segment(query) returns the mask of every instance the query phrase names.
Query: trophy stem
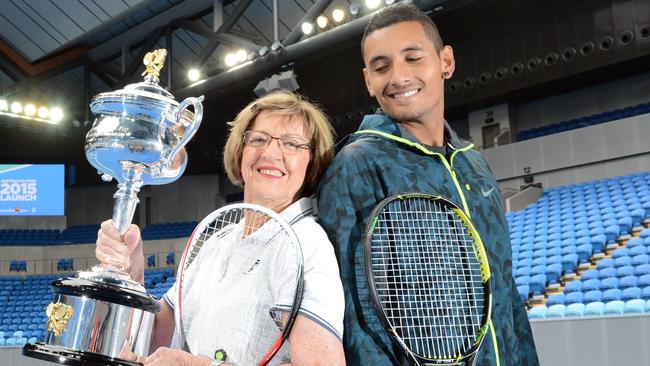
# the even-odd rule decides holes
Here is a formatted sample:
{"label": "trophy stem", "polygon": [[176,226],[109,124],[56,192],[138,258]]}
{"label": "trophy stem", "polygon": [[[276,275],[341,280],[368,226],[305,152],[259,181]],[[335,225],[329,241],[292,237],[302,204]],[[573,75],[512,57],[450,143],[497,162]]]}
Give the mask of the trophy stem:
{"label": "trophy stem", "polygon": [[114,202],[113,215],[112,219],[116,227],[121,234],[124,234],[132,221],[136,207],[139,202],[137,195],[143,183],[141,179],[141,175],[142,173],[133,168],[128,168],[123,171],[123,175],[127,180],[123,183],[118,184],[118,189],[114,196]]}

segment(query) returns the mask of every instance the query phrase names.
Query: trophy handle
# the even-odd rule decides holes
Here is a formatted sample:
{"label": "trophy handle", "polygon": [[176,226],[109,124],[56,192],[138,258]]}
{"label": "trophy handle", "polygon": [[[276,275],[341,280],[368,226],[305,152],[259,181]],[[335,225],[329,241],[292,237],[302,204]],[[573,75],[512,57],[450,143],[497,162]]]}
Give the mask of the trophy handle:
{"label": "trophy handle", "polygon": [[[186,128],[182,137],[170,152],[167,157],[166,161],[161,165],[167,169],[173,169],[171,165],[175,157],[179,152],[189,141],[197,131],[201,123],[203,113],[202,102],[205,96],[201,96],[197,98],[193,97],[188,97],[179,104],[175,122],[183,124]],[[194,105],[194,118],[190,123],[186,124],[182,123],[182,112],[191,105]]]}

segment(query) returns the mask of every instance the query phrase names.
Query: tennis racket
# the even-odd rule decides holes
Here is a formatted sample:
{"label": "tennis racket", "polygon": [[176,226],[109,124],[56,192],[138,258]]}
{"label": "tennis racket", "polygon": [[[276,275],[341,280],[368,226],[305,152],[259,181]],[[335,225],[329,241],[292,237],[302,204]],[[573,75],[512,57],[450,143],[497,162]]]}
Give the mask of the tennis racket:
{"label": "tennis racket", "polygon": [[175,318],[179,343],[182,349],[193,354],[208,355],[238,366],[266,364],[286,361],[289,356],[288,347],[282,347],[290,332],[301,303],[303,288],[303,259],[300,244],[289,223],[271,210],[254,204],[233,204],[217,210],[209,215],[197,226],[189,240],[180,263],[178,279],[178,304],[175,310]]}
{"label": "tennis racket", "polygon": [[479,236],[465,213],[456,205],[443,197],[420,193],[406,193],[386,198],[377,205],[369,218],[365,238],[365,260],[367,277],[373,303],[385,329],[401,348],[411,365],[452,365],[464,362],[472,366],[489,325],[491,308],[490,272],[487,257]]}

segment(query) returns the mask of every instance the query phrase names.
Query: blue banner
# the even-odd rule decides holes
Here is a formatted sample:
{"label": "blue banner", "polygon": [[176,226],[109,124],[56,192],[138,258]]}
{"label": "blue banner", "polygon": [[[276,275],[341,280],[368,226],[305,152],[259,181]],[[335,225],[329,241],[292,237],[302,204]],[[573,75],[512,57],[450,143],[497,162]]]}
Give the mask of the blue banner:
{"label": "blue banner", "polygon": [[64,215],[64,165],[0,164],[0,216],[51,216]]}

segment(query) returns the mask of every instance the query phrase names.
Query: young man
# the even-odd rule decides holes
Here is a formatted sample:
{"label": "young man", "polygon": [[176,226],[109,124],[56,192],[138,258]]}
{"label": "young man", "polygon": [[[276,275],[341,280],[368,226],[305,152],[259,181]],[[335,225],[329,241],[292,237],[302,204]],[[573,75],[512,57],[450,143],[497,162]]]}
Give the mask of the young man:
{"label": "young man", "polygon": [[365,273],[363,245],[363,232],[372,209],[385,197],[408,191],[417,191],[442,195],[453,201],[470,216],[487,250],[491,269],[491,283],[493,294],[493,329],[486,335],[476,365],[538,365],[531,329],[512,277],[510,240],[500,192],[495,178],[483,157],[468,143],[458,138],[444,120],[444,81],[453,75],[455,64],[452,47],[443,45],[434,23],[415,6],[400,4],[385,8],[374,15],[366,28],[361,45],[365,67],[363,71],[368,91],[379,103],[383,112],[365,117],[357,133],[349,136],[339,144],[340,150],[321,182],[319,194],[321,224],[335,245],[346,298],[344,344],[348,365],[394,365],[400,362],[399,348],[393,344],[381,325],[371,301]]}

